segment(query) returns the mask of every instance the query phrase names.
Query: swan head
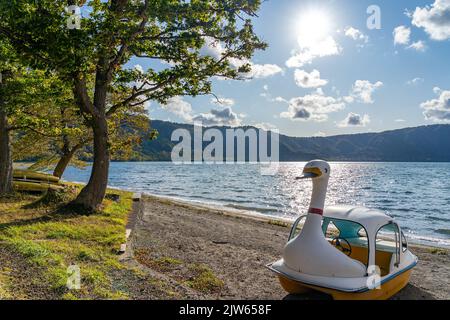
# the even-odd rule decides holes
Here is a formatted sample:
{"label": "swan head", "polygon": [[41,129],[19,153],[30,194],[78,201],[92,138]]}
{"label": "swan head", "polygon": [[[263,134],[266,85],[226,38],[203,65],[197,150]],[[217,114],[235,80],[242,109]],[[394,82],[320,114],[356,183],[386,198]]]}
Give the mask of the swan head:
{"label": "swan head", "polygon": [[307,163],[304,168],[301,176],[296,179],[311,179],[315,180],[324,179],[328,179],[330,175],[331,170],[330,166],[326,161],[322,160],[314,160]]}

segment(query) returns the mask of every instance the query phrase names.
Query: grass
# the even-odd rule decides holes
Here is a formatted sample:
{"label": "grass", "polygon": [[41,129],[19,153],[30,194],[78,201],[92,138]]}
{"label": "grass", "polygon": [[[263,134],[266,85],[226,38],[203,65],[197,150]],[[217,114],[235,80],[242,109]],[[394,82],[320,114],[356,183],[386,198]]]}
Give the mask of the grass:
{"label": "grass", "polygon": [[209,267],[203,264],[190,264],[189,269],[192,274],[191,278],[184,283],[193,289],[194,289],[200,292],[209,294],[214,293],[219,293],[224,286],[224,282],[215,276],[215,275]]}
{"label": "grass", "polygon": [[[225,283],[216,276],[211,268],[204,264],[183,261],[167,255],[167,251],[158,256],[147,247],[134,250],[134,256],[139,264],[118,261],[120,245],[126,241],[125,231],[128,217],[133,205],[132,193],[110,189],[100,211],[89,215],[79,215],[64,205],[75,198],[81,187],[74,184],[68,184],[69,188],[62,194],[44,196],[21,193],[5,198],[0,198],[0,299],[64,299],[68,300],[87,299],[162,299],[178,299],[191,296],[186,286],[199,293],[210,294],[221,293]],[[71,270],[80,269],[80,289],[69,289],[68,284],[74,279]]]}
{"label": "grass", "polygon": [[285,227],[286,227],[286,228],[290,226],[287,222],[282,221],[278,220],[270,220],[269,219],[268,224],[276,226]]}
{"label": "grass", "polygon": [[[132,207],[132,194],[128,192],[107,190],[108,192],[120,195],[119,201],[105,200],[101,212],[87,216],[59,210],[60,206],[74,198],[79,190],[78,186],[72,185],[69,191],[60,198],[56,199],[43,199],[39,196],[23,194],[0,200],[0,245],[13,254],[18,254],[32,268],[39,271],[39,277],[33,273],[25,275],[30,283],[37,282],[57,298],[68,299],[104,299],[127,298],[126,294],[114,288],[110,275],[112,271],[125,268],[118,260],[118,252],[121,243],[125,242],[125,229],[128,215]],[[15,279],[0,269],[0,298],[13,297],[15,293],[8,289],[13,285],[17,286]],[[81,290],[68,290],[67,283],[69,277],[68,266],[76,265],[80,268]]]}
{"label": "grass", "polygon": [[448,252],[446,250],[437,248],[434,248],[430,249],[431,254],[440,255],[447,255]]}
{"label": "grass", "polygon": [[9,283],[9,275],[11,271],[11,269],[3,267],[0,270],[0,300],[9,299],[11,298],[11,294],[9,293],[10,289],[6,287],[6,284]]}
{"label": "grass", "polygon": [[134,254],[137,260],[142,264],[159,272],[165,273],[166,272],[172,271],[179,266],[183,264],[183,261],[170,257],[165,257],[151,258],[148,253],[149,253],[148,249],[143,248],[139,248],[134,250]]}
{"label": "grass", "polygon": [[191,263],[174,258],[165,256],[155,256],[156,253],[146,248],[137,248],[134,252],[136,259],[139,263],[168,276],[180,284],[191,288],[201,293],[208,294],[213,294],[218,293],[224,288],[224,282],[216,276],[209,266],[199,263]]}

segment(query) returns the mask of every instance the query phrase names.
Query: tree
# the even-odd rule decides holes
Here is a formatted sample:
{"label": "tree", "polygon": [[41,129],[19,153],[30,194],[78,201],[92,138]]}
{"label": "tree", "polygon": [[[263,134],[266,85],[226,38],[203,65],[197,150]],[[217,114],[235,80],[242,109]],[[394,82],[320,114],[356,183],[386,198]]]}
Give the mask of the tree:
{"label": "tree", "polygon": [[[92,131],[77,114],[77,108],[71,104],[68,99],[65,104],[60,98],[57,105],[46,110],[28,110],[29,115],[45,112],[45,117],[54,125],[43,132],[28,130],[19,133],[13,144],[14,159],[21,160],[26,159],[36,161],[28,168],[32,170],[48,170],[53,169],[53,175],[61,178],[68,166],[84,167],[88,164],[83,160],[90,160],[92,156],[90,145],[93,139]],[[151,138],[155,133],[150,130],[149,119],[143,105],[136,105],[135,107],[119,110],[107,121],[110,134],[112,160],[127,160],[133,157],[137,147],[141,142],[142,138],[147,137]],[[62,91],[59,97],[64,97]]]}
{"label": "tree", "polygon": [[12,158],[11,153],[10,132],[6,107],[5,83],[8,79],[10,75],[10,71],[3,68],[0,72],[1,79],[0,84],[0,196],[7,195],[13,191],[12,184]]}
{"label": "tree", "polygon": [[[105,2],[94,0],[88,3],[89,12],[81,20],[80,29],[68,28],[68,16],[63,16],[67,2],[50,0],[18,0],[11,4],[10,0],[0,0],[0,33],[8,38],[24,60],[33,67],[57,71],[61,76],[71,80],[79,109],[88,120],[93,131],[94,145],[94,160],[90,180],[80,193],[74,203],[88,210],[95,210],[99,208],[106,192],[110,155],[110,139],[107,120],[118,110],[132,106],[134,101],[144,102],[152,99],[164,103],[172,96],[185,95],[194,96],[211,93],[211,77],[217,76],[234,79],[243,79],[242,74],[251,71],[249,60],[256,49],[266,49],[266,44],[260,41],[253,31],[251,19],[260,5],[260,0],[170,0],[145,0],[141,1],[125,0],[112,0]],[[156,65],[145,72],[126,69],[125,65],[133,56],[163,62],[166,67]],[[107,105],[107,95],[118,87],[128,96],[114,105]],[[221,47],[220,57],[214,57],[204,53],[205,45],[209,42]],[[88,83],[90,79],[94,79],[94,89],[89,92]]]}
{"label": "tree", "polygon": [[[44,115],[52,125],[40,131],[27,129],[19,130],[13,138],[14,160],[22,160],[35,161],[29,168],[31,170],[48,170],[53,169],[53,175],[61,178],[66,168],[72,163],[78,166],[84,166],[77,158],[76,154],[81,152],[84,147],[92,141],[92,134],[90,129],[83,123],[78,115],[76,115],[77,108],[69,105],[61,104],[53,105],[54,101],[49,100],[44,110],[41,108],[30,108],[27,111],[28,115],[38,117]],[[13,115],[11,122],[15,120]]]}
{"label": "tree", "polygon": [[55,121],[54,110],[58,105],[62,108],[69,103],[67,95],[71,94],[73,103],[73,93],[53,74],[25,68],[20,64],[11,48],[3,38],[0,42],[0,69],[1,73],[0,96],[0,195],[5,195],[12,192],[12,167],[13,153],[12,142],[16,136],[20,136],[23,143],[27,137],[31,138],[29,142],[21,145],[22,150],[13,155],[16,159],[25,153],[28,157],[43,150],[46,142],[43,138],[54,138],[79,133],[74,131],[73,127],[59,128],[54,126]]}
{"label": "tree", "polygon": [[[49,92],[46,91],[48,82],[43,77],[43,73],[25,69],[18,65],[10,64],[7,70],[2,72],[2,82],[0,86],[0,175],[1,179],[0,194],[5,195],[12,192],[12,162],[13,158],[12,145],[12,141],[13,133],[22,132],[29,130],[41,134],[46,131],[50,135],[56,136],[55,130],[51,125],[50,120],[42,110],[44,105],[48,107]],[[29,112],[30,109],[39,109],[42,111],[34,115]]]}
{"label": "tree", "polygon": [[15,105],[13,98],[16,90],[17,82],[14,81],[20,71],[15,61],[13,52],[7,42],[3,37],[0,37],[0,196],[4,196],[12,193],[13,189],[12,183],[13,171],[13,167],[11,147],[11,138],[10,133],[13,129],[10,124],[9,117]]}

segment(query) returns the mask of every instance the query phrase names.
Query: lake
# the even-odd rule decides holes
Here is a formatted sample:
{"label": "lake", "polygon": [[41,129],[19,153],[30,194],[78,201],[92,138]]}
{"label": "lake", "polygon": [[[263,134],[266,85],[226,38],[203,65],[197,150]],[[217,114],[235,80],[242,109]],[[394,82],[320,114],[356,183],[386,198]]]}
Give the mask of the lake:
{"label": "lake", "polygon": [[[273,176],[261,176],[259,165],[247,164],[224,164],[220,165],[202,164],[193,164],[179,165],[163,162],[115,162],[111,164],[109,186],[176,198],[256,212],[266,215],[293,219],[305,213],[308,207],[312,185],[310,180],[296,181],[295,177],[300,175],[305,163],[281,163],[278,173]],[[450,246],[450,163],[336,163],[331,163],[332,169],[327,198],[327,205],[344,204],[360,205],[382,210],[395,217],[402,227],[407,237],[415,242],[444,246]],[[64,175],[64,179],[69,181],[88,182],[90,167],[84,170],[69,168]]]}

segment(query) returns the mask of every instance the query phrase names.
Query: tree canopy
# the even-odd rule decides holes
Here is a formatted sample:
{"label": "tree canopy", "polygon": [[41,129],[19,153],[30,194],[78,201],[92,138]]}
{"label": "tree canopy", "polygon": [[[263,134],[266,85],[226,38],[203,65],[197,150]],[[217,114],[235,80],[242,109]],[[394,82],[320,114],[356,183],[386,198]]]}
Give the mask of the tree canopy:
{"label": "tree canopy", "polygon": [[[93,129],[94,161],[90,180],[74,203],[93,211],[100,206],[106,190],[110,157],[110,134],[108,130],[108,119],[119,110],[135,107],[151,100],[163,103],[172,97],[183,95],[197,96],[212,93],[212,77],[220,77],[243,80],[251,69],[250,59],[256,49],[266,49],[266,45],[254,34],[252,23],[260,4],[259,0],[119,0],[78,2],[79,7],[83,5],[79,27],[70,27],[74,12],[68,11],[68,5],[74,5],[75,1],[51,0],[0,0],[0,34],[8,39],[26,65],[32,68],[57,73],[60,78],[71,82],[79,111]],[[144,71],[131,68],[127,65],[132,57],[149,60],[150,67]],[[220,55],[208,54],[212,47],[220,47]],[[121,96],[112,104],[108,104],[108,95]]]}

